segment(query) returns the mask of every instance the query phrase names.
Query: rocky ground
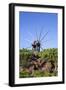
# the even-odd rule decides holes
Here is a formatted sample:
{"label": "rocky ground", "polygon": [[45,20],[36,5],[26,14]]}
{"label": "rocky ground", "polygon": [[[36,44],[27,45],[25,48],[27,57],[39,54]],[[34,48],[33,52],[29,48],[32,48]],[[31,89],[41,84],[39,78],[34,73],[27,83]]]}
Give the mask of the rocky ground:
{"label": "rocky ground", "polygon": [[[47,76],[56,76],[58,74],[56,74],[54,62],[51,60],[50,61],[48,60],[41,59],[40,57],[33,55],[29,58],[29,64],[25,67],[20,67],[20,77],[34,77]],[[35,76],[35,74],[36,74],[36,75]]]}

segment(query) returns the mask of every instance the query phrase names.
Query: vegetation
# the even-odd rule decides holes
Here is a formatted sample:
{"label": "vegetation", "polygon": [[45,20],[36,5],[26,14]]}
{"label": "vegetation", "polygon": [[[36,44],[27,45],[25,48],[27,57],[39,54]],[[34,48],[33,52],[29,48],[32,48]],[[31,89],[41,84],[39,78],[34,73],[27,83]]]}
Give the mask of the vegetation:
{"label": "vegetation", "polygon": [[33,77],[44,77],[53,76],[57,76],[58,74],[58,70],[57,72],[58,66],[58,49],[56,48],[50,48],[48,49],[44,49],[44,50],[40,52],[36,52],[36,55],[33,51],[32,53],[32,50],[22,49],[20,51],[20,69],[19,76],[20,78]]}

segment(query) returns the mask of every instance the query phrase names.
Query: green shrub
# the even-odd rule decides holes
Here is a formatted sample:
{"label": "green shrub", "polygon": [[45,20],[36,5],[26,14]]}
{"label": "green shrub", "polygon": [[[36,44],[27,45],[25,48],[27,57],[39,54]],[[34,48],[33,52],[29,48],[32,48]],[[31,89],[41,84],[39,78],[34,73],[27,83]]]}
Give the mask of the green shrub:
{"label": "green shrub", "polygon": [[23,71],[19,73],[19,77],[22,78],[29,77],[29,73],[25,71]]}

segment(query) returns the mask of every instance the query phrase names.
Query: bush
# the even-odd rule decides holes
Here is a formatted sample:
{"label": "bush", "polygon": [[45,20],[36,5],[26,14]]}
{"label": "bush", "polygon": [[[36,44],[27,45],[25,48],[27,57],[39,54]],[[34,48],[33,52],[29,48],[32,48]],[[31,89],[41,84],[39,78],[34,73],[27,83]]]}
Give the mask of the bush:
{"label": "bush", "polygon": [[23,71],[19,73],[19,77],[22,78],[29,77],[29,73],[25,71]]}
{"label": "bush", "polygon": [[[45,49],[42,51],[38,53],[38,57],[40,57],[40,62],[41,60],[53,62],[52,64],[56,67],[58,67],[58,49],[56,48],[51,48],[49,49]],[[33,71],[35,72],[31,73],[24,71],[20,72],[19,75],[20,78],[31,77],[48,77],[51,76],[49,77],[53,76],[57,76],[58,73],[56,69],[56,71],[53,70],[53,72],[47,71],[41,71],[38,69],[39,70],[35,70]],[[21,49],[19,53],[20,55],[20,67],[21,65],[23,69],[23,67],[27,68],[30,63],[30,58],[32,55],[32,51],[30,50],[25,49]],[[39,58],[38,59],[39,61]],[[52,69],[53,69],[53,68],[52,67]]]}

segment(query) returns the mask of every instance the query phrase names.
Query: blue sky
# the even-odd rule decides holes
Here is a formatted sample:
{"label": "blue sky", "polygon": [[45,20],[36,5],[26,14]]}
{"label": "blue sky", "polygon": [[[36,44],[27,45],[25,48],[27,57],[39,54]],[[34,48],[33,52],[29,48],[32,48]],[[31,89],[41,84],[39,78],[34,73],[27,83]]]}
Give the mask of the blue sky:
{"label": "blue sky", "polygon": [[58,25],[57,27],[58,23],[58,20],[57,22],[58,18],[57,13],[46,13],[32,12],[20,12],[19,15],[19,48],[27,48],[31,49],[31,45],[35,39],[36,41],[37,37],[38,39],[40,35],[40,31],[41,33],[42,31],[40,41],[44,35],[48,32],[48,33],[45,37],[41,42],[42,49],[43,48],[57,48],[58,46],[58,35],[57,37],[58,31]]}

